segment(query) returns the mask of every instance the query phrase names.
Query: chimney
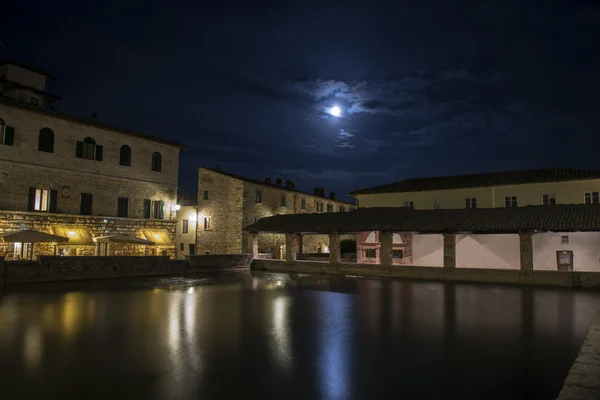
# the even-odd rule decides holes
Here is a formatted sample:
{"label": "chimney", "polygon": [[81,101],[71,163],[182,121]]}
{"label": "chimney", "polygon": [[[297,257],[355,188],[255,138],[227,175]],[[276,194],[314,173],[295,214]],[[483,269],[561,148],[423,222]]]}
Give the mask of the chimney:
{"label": "chimney", "polygon": [[214,170],[215,169],[216,171],[220,171],[221,169],[219,164],[215,164]]}
{"label": "chimney", "polygon": [[276,184],[277,186],[281,186],[282,184],[282,180],[281,178],[277,178],[276,180]]}
{"label": "chimney", "polygon": [[314,195],[319,196],[319,188],[314,188],[313,191]]}
{"label": "chimney", "polygon": [[319,196],[325,198],[325,189],[323,188],[319,188]]}
{"label": "chimney", "polygon": [[291,190],[295,189],[294,183],[290,180],[286,180],[286,187],[287,189],[291,189]]}
{"label": "chimney", "polygon": [[335,192],[330,192],[330,194],[329,198],[333,200],[335,200],[336,196],[335,198]]}
{"label": "chimney", "polygon": [[266,177],[264,180],[264,183],[268,184],[272,184],[272,181],[270,177]]}
{"label": "chimney", "polygon": [[98,114],[97,116],[97,112],[93,112],[91,116],[91,119],[96,120],[97,120]]}

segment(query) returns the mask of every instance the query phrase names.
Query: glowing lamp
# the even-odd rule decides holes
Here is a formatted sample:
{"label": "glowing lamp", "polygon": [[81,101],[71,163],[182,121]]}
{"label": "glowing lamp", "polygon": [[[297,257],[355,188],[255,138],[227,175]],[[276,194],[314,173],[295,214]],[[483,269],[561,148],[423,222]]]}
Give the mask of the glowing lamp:
{"label": "glowing lamp", "polygon": [[76,236],[76,232],[74,231],[69,231],[68,234],[70,236]]}
{"label": "glowing lamp", "polygon": [[153,235],[156,240],[159,240],[160,239],[160,235],[156,233]]}
{"label": "glowing lamp", "polygon": [[175,210],[178,211],[180,210],[181,206],[178,204],[177,203],[174,207]]}

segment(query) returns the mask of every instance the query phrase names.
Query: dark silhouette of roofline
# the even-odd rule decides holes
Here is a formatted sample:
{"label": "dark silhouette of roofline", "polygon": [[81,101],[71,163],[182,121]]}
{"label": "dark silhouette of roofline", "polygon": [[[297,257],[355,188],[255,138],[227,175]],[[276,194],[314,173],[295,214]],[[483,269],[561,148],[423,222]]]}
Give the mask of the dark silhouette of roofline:
{"label": "dark silhouette of roofline", "polygon": [[12,65],[43,75],[47,78],[47,81],[50,81],[58,79],[52,75],[44,71],[37,68],[33,67],[30,66],[25,63],[19,61],[7,59],[3,59],[5,60],[0,60],[0,65]]}

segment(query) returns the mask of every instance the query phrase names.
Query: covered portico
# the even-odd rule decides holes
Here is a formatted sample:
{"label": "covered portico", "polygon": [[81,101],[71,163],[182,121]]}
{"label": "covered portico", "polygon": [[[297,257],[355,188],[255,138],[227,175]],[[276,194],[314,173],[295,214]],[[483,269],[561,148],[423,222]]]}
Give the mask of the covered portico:
{"label": "covered portico", "polygon": [[[424,267],[439,268],[443,271],[462,269],[512,270],[519,271],[525,275],[535,269],[543,270],[600,272],[600,265],[596,266],[593,262],[599,260],[590,251],[597,247],[592,238],[597,236],[600,245],[600,205],[576,205],[534,206],[515,208],[434,210],[416,210],[404,208],[362,208],[349,213],[280,215],[262,219],[246,228],[249,233],[249,246],[255,258],[258,251],[257,235],[264,232],[285,234],[286,240],[285,264],[303,263],[298,259],[298,253],[302,246],[302,236],[308,234],[327,234],[330,240],[328,266],[337,269],[343,264],[368,267],[391,271],[406,267]],[[359,255],[357,263],[341,263],[340,238],[341,234],[354,234],[358,237],[376,237],[373,246],[376,262],[364,262],[365,258]],[[415,264],[413,241],[422,236],[438,236],[439,248],[430,248],[431,252],[437,251],[440,256],[440,264]],[[589,244],[588,252],[580,251],[588,260],[578,268],[574,268],[573,253],[565,243],[569,238],[584,236]],[[534,269],[534,259],[542,260],[546,263],[553,258],[547,256],[534,258],[534,243],[544,243],[547,247],[538,249],[555,256],[556,266],[544,264]],[[405,246],[408,240],[412,247],[404,249],[402,262],[398,262],[398,246]],[[499,265],[468,265],[474,262],[484,263],[486,259],[496,260]],[[497,257],[486,257],[483,250],[488,254],[499,253]],[[457,247],[461,252],[462,256],[457,256]],[[404,242],[399,244],[395,237]],[[502,245],[492,245],[494,241]],[[508,254],[503,261],[504,252]],[[365,250],[373,254],[370,248]],[[534,240],[537,235],[541,240]]]}

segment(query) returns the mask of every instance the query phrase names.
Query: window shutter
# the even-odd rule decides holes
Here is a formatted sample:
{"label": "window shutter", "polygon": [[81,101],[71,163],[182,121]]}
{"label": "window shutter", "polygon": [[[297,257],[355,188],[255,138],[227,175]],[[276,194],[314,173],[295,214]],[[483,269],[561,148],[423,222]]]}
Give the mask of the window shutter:
{"label": "window shutter", "polygon": [[83,158],[83,142],[81,141],[77,141],[76,146],[76,157],[81,158]]}
{"label": "window shutter", "polygon": [[57,190],[50,190],[50,195],[49,212],[54,213],[58,212],[57,211]]}
{"label": "window shutter", "polygon": [[145,218],[149,219],[151,214],[151,200],[147,199],[144,199],[144,218]]}
{"label": "window shutter", "polygon": [[14,145],[14,127],[7,126],[6,128],[5,126],[5,131],[4,144],[6,145],[10,145],[10,146]]}
{"label": "window shutter", "polygon": [[96,155],[95,160],[98,161],[102,161],[103,151],[103,146],[99,145],[96,145]]}
{"label": "window shutter", "polygon": [[158,218],[160,219],[164,219],[164,201],[159,201],[159,213]]}
{"label": "window shutter", "polygon": [[30,189],[29,187],[28,202],[28,211],[34,211],[35,209],[35,203],[36,189],[35,187],[31,187]]}

